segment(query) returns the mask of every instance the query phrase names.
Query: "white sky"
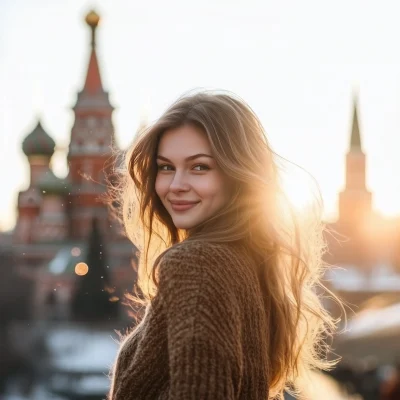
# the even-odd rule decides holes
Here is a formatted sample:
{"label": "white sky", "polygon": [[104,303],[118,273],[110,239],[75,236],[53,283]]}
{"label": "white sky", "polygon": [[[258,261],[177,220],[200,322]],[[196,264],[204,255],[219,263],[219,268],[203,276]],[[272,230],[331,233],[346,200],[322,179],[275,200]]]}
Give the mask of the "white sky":
{"label": "white sky", "polygon": [[177,0],[147,0],[143,1],[119,0],[71,0],[65,1],[43,0],[0,0],[0,178],[2,185],[0,200],[0,228],[7,229],[14,225],[17,191],[26,188],[28,183],[28,165],[21,149],[21,142],[34,126],[39,112],[42,116],[43,125],[61,147],[52,162],[59,177],[66,174],[64,147],[68,144],[73,115],[71,109],[82,86],[87,65],[90,37],[89,30],[83,20],[87,12],[94,6],[103,18],[98,33],[98,53],[104,86],[110,91],[112,104],[118,108],[114,114],[114,123],[120,144],[125,147],[131,140],[138,126],[141,112],[146,111],[150,120],[157,118],[165,108],[183,92],[200,87],[228,89],[240,95],[252,106],[264,124],[273,147],[277,152],[307,169],[319,182],[326,206],[327,217],[333,216],[336,210],[337,194],[344,184],[344,157],[348,147],[352,106],[352,92],[358,87],[360,99],[360,119],[364,148],[368,156],[367,184],[374,193],[374,206],[387,215],[400,214],[400,160],[399,156],[400,116],[400,30],[398,1],[342,0],[279,0],[205,0],[199,1]]}

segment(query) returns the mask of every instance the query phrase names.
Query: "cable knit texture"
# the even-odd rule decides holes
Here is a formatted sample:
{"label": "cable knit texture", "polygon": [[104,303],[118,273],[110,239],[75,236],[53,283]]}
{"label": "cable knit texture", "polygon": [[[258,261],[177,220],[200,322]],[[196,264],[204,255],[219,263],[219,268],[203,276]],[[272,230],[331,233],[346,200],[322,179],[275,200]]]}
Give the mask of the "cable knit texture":
{"label": "cable knit texture", "polygon": [[264,349],[267,330],[260,287],[252,260],[241,245],[225,244],[207,244],[187,241],[180,244],[166,253],[159,267],[159,289],[148,310],[140,328],[123,341],[113,370],[109,400],[264,400],[268,398],[267,369]]}

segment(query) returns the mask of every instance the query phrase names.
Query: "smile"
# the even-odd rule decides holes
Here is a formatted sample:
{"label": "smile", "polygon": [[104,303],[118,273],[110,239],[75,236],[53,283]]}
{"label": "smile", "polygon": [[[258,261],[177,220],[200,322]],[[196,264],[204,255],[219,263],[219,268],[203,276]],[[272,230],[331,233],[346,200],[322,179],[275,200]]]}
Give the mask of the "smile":
{"label": "smile", "polygon": [[195,203],[183,204],[177,204],[171,203],[171,208],[175,211],[186,211],[196,206],[199,202]]}

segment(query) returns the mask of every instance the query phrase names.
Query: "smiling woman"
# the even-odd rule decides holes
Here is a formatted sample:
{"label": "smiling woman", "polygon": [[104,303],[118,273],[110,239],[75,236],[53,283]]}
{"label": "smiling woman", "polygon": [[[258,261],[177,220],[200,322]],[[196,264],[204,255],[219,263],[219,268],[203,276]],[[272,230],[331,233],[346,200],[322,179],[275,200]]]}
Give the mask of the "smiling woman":
{"label": "smiling woman", "polygon": [[225,175],[212,156],[211,146],[202,130],[195,126],[186,123],[178,128],[167,130],[160,139],[157,156],[158,170],[155,186],[155,190],[163,205],[170,215],[175,226],[179,229],[190,229],[213,216],[228,202],[229,197],[233,194]]}
{"label": "smiling woman", "polygon": [[111,400],[155,399],[184,400],[231,400],[282,399],[284,389],[293,389],[300,377],[313,368],[329,368],[324,340],[336,326],[323,307],[315,289],[324,268],[321,258],[324,245],[322,238],[321,209],[309,206],[304,195],[310,187],[292,175],[288,175],[296,185],[281,181],[284,161],[272,151],[260,121],[244,101],[233,95],[207,92],[186,96],[178,100],[151,126],[142,132],[126,155],[126,169],[121,172],[121,191],[118,201],[127,235],[141,250],[138,285],[145,298],[146,310],[144,317],[131,333],[124,338],[112,374]]}

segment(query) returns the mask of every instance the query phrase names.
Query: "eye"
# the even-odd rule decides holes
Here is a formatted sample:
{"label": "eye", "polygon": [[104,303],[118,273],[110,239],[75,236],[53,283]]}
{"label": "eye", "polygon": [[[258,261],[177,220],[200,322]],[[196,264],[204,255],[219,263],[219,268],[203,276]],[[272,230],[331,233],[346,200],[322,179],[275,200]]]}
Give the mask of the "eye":
{"label": "eye", "polygon": [[194,166],[193,169],[195,169],[197,171],[203,171],[211,169],[206,165],[202,164],[198,164]]}
{"label": "eye", "polygon": [[168,171],[172,170],[172,166],[165,164],[160,164],[162,165],[158,165],[157,168],[160,171]]}

